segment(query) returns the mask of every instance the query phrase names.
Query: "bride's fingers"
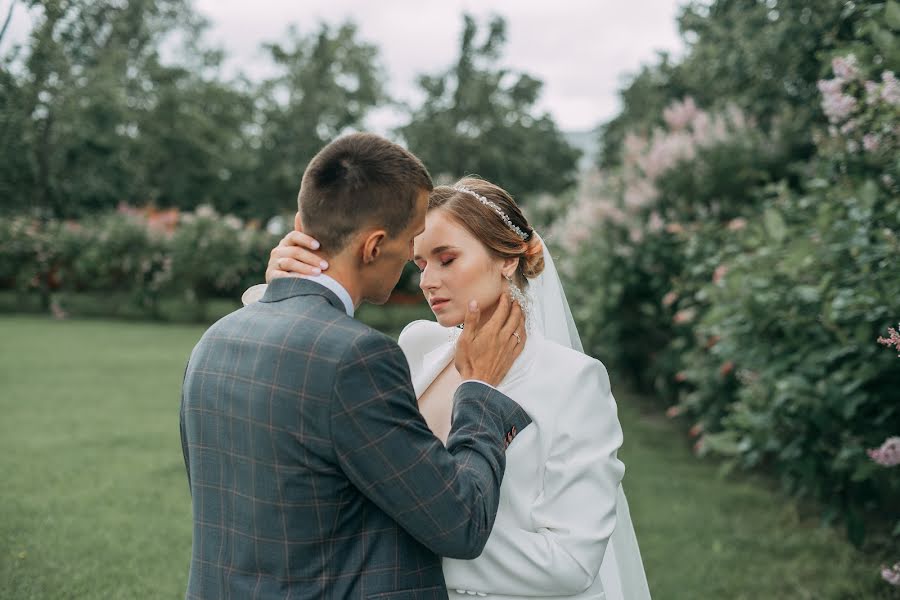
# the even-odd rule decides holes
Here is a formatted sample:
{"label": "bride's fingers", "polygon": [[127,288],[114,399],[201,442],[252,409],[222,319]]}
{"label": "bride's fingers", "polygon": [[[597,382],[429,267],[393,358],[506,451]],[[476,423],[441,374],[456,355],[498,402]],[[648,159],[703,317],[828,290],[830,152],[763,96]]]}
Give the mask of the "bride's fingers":
{"label": "bride's fingers", "polygon": [[282,259],[291,259],[305,264],[311,267],[324,270],[328,268],[328,263],[313,252],[298,246],[288,245],[278,245],[270,252],[269,268],[281,268],[278,261]]}
{"label": "bride's fingers", "polygon": [[282,246],[296,246],[313,250],[318,250],[320,247],[320,243],[312,237],[300,231],[295,230],[288,233],[282,240],[279,245]]}
{"label": "bride's fingers", "polygon": [[274,269],[271,269],[266,272],[266,282],[269,283],[275,279],[289,277],[300,278],[303,274],[299,273],[283,271]]}
{"label": "bride's fingers", "polygon": [[316,265],[321,264],[317,261],[314,265],[304,260],[304,261],[297,260],[293,258],[283,257],[275,260],[274,265],[275,269],[284,272],[300,275],[318,275],[322,273],[322,267]]}

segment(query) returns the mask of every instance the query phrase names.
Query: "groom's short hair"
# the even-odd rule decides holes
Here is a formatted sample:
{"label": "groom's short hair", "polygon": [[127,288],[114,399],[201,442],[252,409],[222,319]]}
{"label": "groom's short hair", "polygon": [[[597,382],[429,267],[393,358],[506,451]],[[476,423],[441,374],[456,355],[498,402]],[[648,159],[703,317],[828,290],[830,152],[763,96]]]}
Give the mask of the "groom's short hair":
{"label": "groom's short hair", "polygon": [[337,139],[326,146],[310,161],[303,176],[298,201],[304,232],[317,239],[328,254],[341,251],[353,234],[366,226],[373,225],[384,228],[390,236],[396,236],[406,228],[414,214],[416,200],[423,191],[432,192],[433,180],[420,160],[404,148],[382,137],[368,133],[355,133]]}

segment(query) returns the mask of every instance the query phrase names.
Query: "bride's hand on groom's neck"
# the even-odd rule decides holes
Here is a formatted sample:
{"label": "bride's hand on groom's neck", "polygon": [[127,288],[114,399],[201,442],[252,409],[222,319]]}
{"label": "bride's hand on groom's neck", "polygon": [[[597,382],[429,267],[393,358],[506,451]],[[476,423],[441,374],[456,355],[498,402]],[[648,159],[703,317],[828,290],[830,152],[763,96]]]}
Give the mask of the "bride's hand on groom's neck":
{"label": "bride's hand on groom's neck", "polygon": [[524,318],[518,303],[511,302],[508,293],[504,292],[501,296],[496,309],[489,319],[481,323],[481,310],[473,300],[467,310],[463,331],[458,340],[455,359],[455,366],[463,380],[476,379],[493,386],[499,385],[523,349]]}
{"label": "bride's hand on groom's neck", "polygon": [[320,249],[319,242],[305,233],[296,230],[288,233],[271,252],[265,276],[266,282],[270,284],[273,279],[284,277],[294,277],[318,275],[328,268],[328,263],[313,251]]}

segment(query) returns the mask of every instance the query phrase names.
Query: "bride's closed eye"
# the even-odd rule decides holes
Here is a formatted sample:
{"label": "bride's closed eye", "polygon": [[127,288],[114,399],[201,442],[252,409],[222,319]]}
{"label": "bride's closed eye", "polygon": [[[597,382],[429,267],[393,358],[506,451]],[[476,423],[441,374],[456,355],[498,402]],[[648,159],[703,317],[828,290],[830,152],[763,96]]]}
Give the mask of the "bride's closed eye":
{"label": "bride's closed eye", "polygon": [[[455,261],[456,257],[453,257],[448,259],[440,261],[440,266],[445,267],[449,265]],[[420,273],[423,272],[426,265],[424,263],[414,262],[414,264]]]}

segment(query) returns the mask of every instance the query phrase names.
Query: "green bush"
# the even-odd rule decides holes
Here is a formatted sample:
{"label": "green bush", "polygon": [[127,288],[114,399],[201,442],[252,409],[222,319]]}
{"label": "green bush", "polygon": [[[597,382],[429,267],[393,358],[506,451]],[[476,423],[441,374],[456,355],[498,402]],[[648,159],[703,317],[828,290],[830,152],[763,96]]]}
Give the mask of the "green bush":
{"label": "green bush", "polygon": [[867,523],[892,523],[893,535],[900,535],[900,480],[868,458],[867,451],[900,431],[900,408],[896,393],[900,378],[894,359],[874,342],[900,319],[900,227],[898,129],[900,118],[900,85],[892,72],[845,54],[833,60],[834,78],[820,81],[823,119],[810,135],[815,143],[810,159],[798,162],[776,128],[762,135],[751,117],[731,109],[707,113],[688,99],[668,105],[661,119],[666,124],[644,135],[625,135],[622,164],[599,175],[597,188],[585,194],[556,228],[555,237],[570,244],[562,266],[586,347],[646,390],[654,390],[671,417],[681,416],[689,426],[697,453],[728,457],[728,467],[763,468],[779,477],[787,491],[816,500],[828,521],[841,520],[855,544],[864,541]]}

